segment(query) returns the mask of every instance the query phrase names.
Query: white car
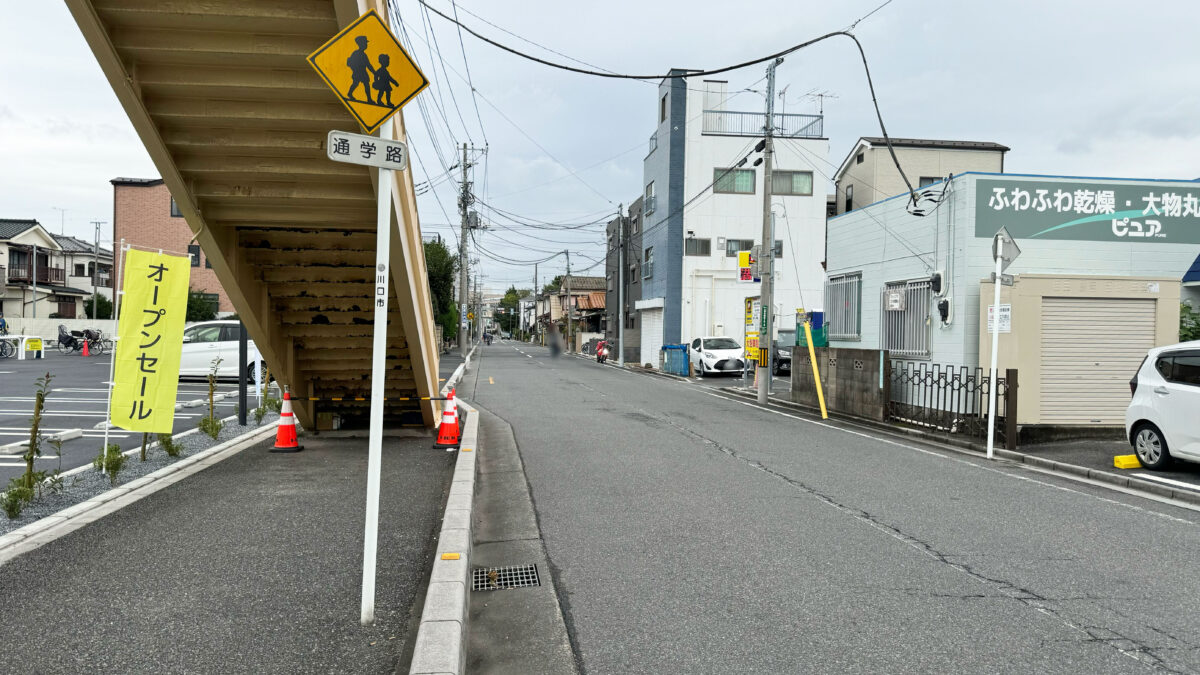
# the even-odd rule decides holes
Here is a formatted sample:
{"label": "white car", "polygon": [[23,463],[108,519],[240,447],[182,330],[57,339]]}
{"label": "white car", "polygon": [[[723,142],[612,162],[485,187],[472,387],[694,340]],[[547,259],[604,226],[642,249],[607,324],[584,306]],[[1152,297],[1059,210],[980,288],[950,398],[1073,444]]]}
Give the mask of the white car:
{"label": "white car", "polygon": [[[238,378],[238,349],[239,321],[217,321],[199,322],[184,329],[180,365],[180,377],[207,376],[212,370],[214,361],[221,358],[217,373],[219,377]],[[262,364],[262,357],[252,340],[248,340],[247,351],[247,366],[253,367],[253,364]],[[249,370],[252,381],[254,370]]]}
{"label": "white car", "polygon": [[740,374],[744,369],[743,350],[739,342],[729,337],[722,336],[699,337],[692,341],[690,347],[690,358],[697,376],[702,377],[707,374],[720,373],[729,373]]}
{"label": "white car", "polygon": [[1200,341],[1192,341],[1171,346],[1152,349],[1129,384],[1133,397],[1126,411],[1126,433],[1140,463],[1148,469],[1160,469],[1168,467],[1172,457],[1200,463],[1200,354]]}

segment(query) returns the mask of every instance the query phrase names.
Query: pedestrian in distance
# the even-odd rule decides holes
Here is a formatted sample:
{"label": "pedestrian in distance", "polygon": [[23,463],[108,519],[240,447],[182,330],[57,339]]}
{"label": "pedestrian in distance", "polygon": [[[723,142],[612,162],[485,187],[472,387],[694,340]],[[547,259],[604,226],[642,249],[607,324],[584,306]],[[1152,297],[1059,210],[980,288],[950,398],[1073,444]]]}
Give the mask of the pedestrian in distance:
{"label": "pedestrian in distance", "polygon": [[0,312],[0,335],[7,335],[9,331],[7,323],[2,312]]}
{"label": "pedestrian in distance", "polygon": [[350,54],[347,60],[347,65],[350,69],[352,74],[352,84],[347,94],[347,100],[354,101],[355,92],[361,83],[367,103],[372,103],[370,75],[376,72],[372,66],[366,52],[368,40],[365,36],[358,36],[354,39],[359,48]]}
{"label": "pedestrian in distance", "polygon": [[377,103],[389,107],[394,107],[391,100],[391,93],[393,85],[398,85],[399,83],[391,77],[387,69],[390,63],[390,57],[386,54],[379,55],[379,66],[374,72],[375,76],[374,87],[378,92],[377,97]]}

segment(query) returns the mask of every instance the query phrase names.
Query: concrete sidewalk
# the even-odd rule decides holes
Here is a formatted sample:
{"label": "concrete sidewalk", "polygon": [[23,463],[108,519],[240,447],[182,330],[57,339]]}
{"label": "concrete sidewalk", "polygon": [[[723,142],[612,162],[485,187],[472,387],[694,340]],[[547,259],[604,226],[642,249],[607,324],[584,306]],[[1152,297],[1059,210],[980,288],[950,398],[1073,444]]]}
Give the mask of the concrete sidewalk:
{"label": "concrete sidewalk", "polygon": [[252,448],[118,512],[14,560],[0,569],[0,634],[5,636],[0,672],[74,673],[79,672],[173,672],[272,673],[321,672],[394,673],[414,632],[410,632],[412,604],[426,578],[455,455],[432,450],[430,437],[423,435],[385,436],[382,476],[376,626],[362,629],[359,621],[367,439],[326,435],[304,437],[305,451],[297,454],[268,454],[269,442]]}

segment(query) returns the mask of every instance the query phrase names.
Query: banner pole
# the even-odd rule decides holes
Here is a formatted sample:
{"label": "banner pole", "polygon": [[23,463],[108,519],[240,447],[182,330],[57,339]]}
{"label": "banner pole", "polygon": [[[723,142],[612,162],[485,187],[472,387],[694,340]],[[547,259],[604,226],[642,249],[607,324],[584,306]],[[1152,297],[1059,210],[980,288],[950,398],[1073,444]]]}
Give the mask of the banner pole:
{"label": "banner pole", "polygon": [[126,249],[124,237],[122,237],[116,258],[117,271],[114,275],[114,291],[113,306],[114,320],[113,349],[110,356],[110,369],[108,381],[107,404],[103,444],[101,454],[102,473],[107,471],[106,461],[109,442],[109,431],[112,426],[111,409],[117,345],[120,333],[119,328],[119,317],[120,297],[123,290],[123,260]]}

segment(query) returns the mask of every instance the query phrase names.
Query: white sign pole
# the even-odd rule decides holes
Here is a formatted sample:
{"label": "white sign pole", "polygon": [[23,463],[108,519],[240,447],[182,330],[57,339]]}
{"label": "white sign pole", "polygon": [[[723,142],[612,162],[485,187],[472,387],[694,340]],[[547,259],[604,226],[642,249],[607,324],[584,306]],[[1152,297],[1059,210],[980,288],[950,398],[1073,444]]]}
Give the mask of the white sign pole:
{"label": "white sign pole", "polygon": [[[995,242],[995,276],[993,281],[994,289],[994,307],[991,333],[992,337],[990,368],[987,451],[987,459],[993,459],[994,445],[997,389],[998,343],[1000,322],[999,318],[1000,308],[1001,282],[1004,243],[1002,237],[996,237]],[[1008,413],[1013,414],[1014,410]]]}
{"label": "white sign pole", "polygon": [[[370,407],[369,445],[361,609],[361,625],[372,626],[375,620],[375,596],[383,417],[384,407],[388,300],[392,170],[380,168],[378,172],[377,207],[377,252],[374,273],[374,330],[372,352],[372,373]],[[379,138],[391,140],[394,123],[390,118],[380,127]]]}

